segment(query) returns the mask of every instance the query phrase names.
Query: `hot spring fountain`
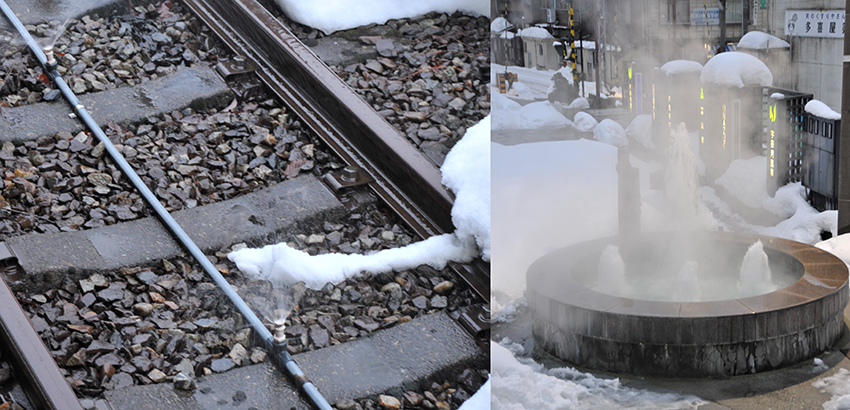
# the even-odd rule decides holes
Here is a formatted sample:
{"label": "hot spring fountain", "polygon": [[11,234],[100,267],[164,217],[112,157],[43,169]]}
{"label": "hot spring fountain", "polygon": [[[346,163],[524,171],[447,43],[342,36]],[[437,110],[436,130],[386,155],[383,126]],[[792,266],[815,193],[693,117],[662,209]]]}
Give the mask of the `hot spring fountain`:
{"label": "hot spring fountain", "polygon": [[[528,270],[526,295],[533,318],[533,333],[536,344],[551,354],[579,366],[604,371],[645,375],[697,377],[720,377],[752,373],[787,366],[812,357],[829,348],[840,338],[843,326],[843,310],[848,302],[848,269],[840,259],[815,247],[788,240],[763,236],[717,232],[711,233],[682,230],[671,233],[642,233],[634,228],[634,221],[624,223],[622,217],[634,212],[623,212],[623,197],[636,197],[621,185],[621,231],[620,236],[581,243],[554,251],[537,260]],[[621,181],[633,181],[635,177],[621,174],[630,170],[620,162]],[[676,203],[677,212],[692,213],[681,203]]]}

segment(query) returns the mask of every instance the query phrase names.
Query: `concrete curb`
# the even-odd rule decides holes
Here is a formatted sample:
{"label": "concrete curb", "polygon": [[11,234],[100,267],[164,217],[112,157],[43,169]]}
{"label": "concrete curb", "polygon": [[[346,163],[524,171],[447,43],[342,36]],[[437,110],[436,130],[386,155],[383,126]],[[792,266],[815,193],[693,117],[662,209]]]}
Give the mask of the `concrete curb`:
{"label": "concrete curb", "polygon": [[[13,285],[35,292],[62,284],[65,278],[76,280],[95,272],[113,271],[123,267],[141,266],[177,256],[184,251],[157,218],[154,216],[89,230],[51,234],[34,234],[11,238],[5,242],[17,257],[20,265],[26,273],[21,282]],[[239,242],[257,242],[299,224],[320,221],[345,212],[345,208],[329,190],[312,175],[306,175],[234,199],[172,213],[174,218],[203,251],[218,250]]]}
{"label": "concrete curb", "polygon": [[[232,98],[229,88],[216,72],[207,66],[197,65],[176,72],[168,76],[135,86],[118,88],[79,96],[80,101],[101,126],[110,123],[126,124],[188,107],[199,109],[222,106]],[[84,123],[67,115],[72,112],[65,99],[55,101],[22,106],[3,110],[0,114],[0,141],[23,141],[34,140],[43,136],[52,136],[61,131],[76,133],[85,129]]]}
{"label": "concrete curb", "polygon": [[[416,384],[436,379],[458,368],[469,364],[481,357],[481,352],[470,336],[443,312],[420,317],[392,328],[379,331],[370,336],[339,345],[297,355],[294,359],[331,405],[342,399],[359,399],[387,392],[399,398],[402,392]],[[270,362],[236,369],[224,373],[198,378],[196,391],[189,393],[176,390],[170,383],[144,386],[135,386],[104,393],[113,410],[150,410],[166,408],[179,410],[215,408],[224,406],[262,410],[283,409],[311,409],[310,405],[301,399],[290,382]]]}

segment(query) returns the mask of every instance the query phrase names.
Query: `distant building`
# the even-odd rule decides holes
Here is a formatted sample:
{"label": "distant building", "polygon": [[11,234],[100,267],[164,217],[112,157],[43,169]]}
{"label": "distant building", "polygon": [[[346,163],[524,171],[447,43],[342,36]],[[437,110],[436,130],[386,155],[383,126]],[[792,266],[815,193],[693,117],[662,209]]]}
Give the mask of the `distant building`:
{"label": "distant building", "polygon": [[721,1],[686,0],[491,0],[492,17],[504,16],[518,29],[537,26],[546,29],[553,37],[550,44],[524,38],[500,39],[494,35],[494,62],[504,64],[506,45],[511,40],[514,50],[512,64],[533,67],[557,68],[556,60],[550,57],[556,53],[563,65],[563,56],[571,50],[555,46],[558,41],[568,42],[571,27],[569,23],[569,7],[573,6],[575,29],[582,39],[599,44],[600,39],[611,47],[604,51],[584,49],[580,54],[579,71],[584,73],[589,81],[595,81],[596,65],[601,63],[601,73],[608,84],[619,85],[624,82],[625,67],[632,61],[659,66],[670,60],[692,60],[703,64],[719,50],[733,50],[745,32],[759,31],[772,35],[789,43],[790,47],[748,51],[766,62],[773,72],[776,86],[812,94],[836,111],[840,111],[844,23],[844,0],[725,0],[725,44],[721,44]]}

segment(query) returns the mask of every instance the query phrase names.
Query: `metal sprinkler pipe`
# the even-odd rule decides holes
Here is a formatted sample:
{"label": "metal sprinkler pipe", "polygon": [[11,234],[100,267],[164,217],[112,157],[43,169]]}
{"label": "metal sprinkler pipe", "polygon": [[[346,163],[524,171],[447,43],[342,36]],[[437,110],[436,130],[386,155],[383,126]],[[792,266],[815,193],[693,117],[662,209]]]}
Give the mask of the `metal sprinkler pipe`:
{"label": "metal sprinkler pipe", "polygon": [[304,391],[315,406],[322,410],[331,410],[331,407],[318,390],[306,377],[287,351],[285,339],[277,342],[272,334],[212,264],[194,242],[177,223],[118,151],[84,107],[56,69],[57,65],[52,55],[52,47],[48,50],[51,58],[49,59],[4,0],[0,0],[0,9],[22,37],[40,64],[76,112],[77,117],[81,118],[85,124],[104,146],[109,155],[157,214],[161,220],[177,239],[196,259],[251,325],[269,351],[273,351],[273,360],[276,365],[290,375],[299,387]]}

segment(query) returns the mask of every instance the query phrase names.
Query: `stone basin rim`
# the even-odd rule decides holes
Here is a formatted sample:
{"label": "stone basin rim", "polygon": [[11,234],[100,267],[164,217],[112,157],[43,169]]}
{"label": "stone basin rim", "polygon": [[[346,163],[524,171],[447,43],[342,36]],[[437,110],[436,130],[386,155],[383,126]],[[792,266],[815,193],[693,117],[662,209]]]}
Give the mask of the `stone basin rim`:
{"label": "stone basin rim", "polygon": [[[848,269],[842,260],[827,251],[792,240],[761,235],[722,232],[724,233],[707,233],[711,240],[751,244],[760,239],[765,248],[784,253],[801,263],[804,269],[803,275],[793,284],[766,294],[716,301],[683,302],[669,301],[656,301],[623,297],[599,292],[576,281],[571,275],[575,259],[592,249],[597,249],[605,244],[617,244],[620,238],[616,236],[597,239],[557,249],[537,259],[528,269],[527,283],[529,288],[554,301],[593,311],[610,312],[625,316],[679,318],[723,317],[772,312],[803,306],[848,287]],[[562,282],[557,291],[552,289],[551,281],[538,277],[553,273],[543,266],[570,258],[572,262],[563,264],[558,278]],[[642,233],[639,237],[658,237],[671,234],[667,232]],[[829,287],[812,284],[810,280],[818,281]],[[617,310],[631,303],[628,311]],[[812,266],[821,268],[815,271],[807,269]]]}

